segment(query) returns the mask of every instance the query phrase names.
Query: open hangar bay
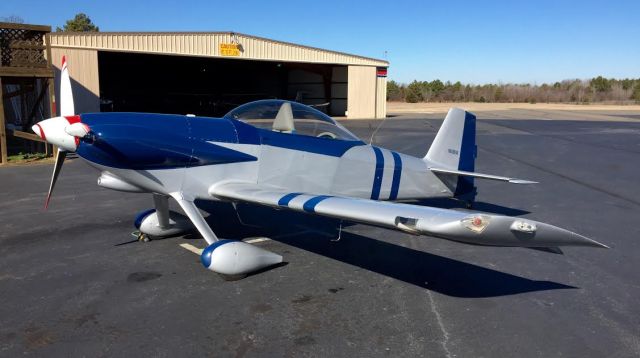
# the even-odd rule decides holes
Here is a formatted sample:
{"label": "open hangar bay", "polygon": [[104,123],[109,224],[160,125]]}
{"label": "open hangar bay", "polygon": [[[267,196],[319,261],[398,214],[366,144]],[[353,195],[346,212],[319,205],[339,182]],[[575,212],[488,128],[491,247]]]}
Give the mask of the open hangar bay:
{"label": "open hangar bay", "polygon": [[127,111],[221,116],[237,106],[254,100],[274,98],[293,100],[313,106],[332,116],[352,118],[384,118],[386,114],[386,73],[389,65],[388,61],[231,32],[133,32],[65,33],[50,33],[52,59],[58,78],[62,55],[67,57],[77,113],[116,111]]}
{"label": "open hangar bay", "polygon": [[[241,207],[239,219],[227,206],[200,203],[215,231],[225,238],[268,237],[272,239],[255,243],[284,256],[287,264],[231,283],[202,268],[198,256],[182,246],[204,247],[204,241],[194,236],[140,243],[130,236],[134,214],[152,205],[148,195],[113,192],[94,185],[98,173],[76,158],[64,166],[49,212],[40,211],[49,181],[50,165],[0,168],[0,181],[12,190],[1,191],[0,246],[0,356],[129,356],[138,355],[171,356],[196,355],[241,357],[292,356],[599,357],[628,357],[640,355],[640,290],[637,264],[640,253],[638,218],[640,203],[640,168],[640,118],[638,113],[511,112],[478,113],[478,171],[540,181],[538,185],[520,186],[480,181],[477,210],[529,217],[562,226],[608,244],[612,249],[567,248],[562,255],[527,249],[471,246],[360,225],[346,226],[340,242],[331,242],[337,235],[335,221],[253,207]],[[393,116],[384,123],[373,140],[375,144],[413,155],[424,155],[445,114]],[[347,121],[343,124],[367,141],[381,121]],[[428,200],[425,204],[446,207],[462,207],[452,200]]]}

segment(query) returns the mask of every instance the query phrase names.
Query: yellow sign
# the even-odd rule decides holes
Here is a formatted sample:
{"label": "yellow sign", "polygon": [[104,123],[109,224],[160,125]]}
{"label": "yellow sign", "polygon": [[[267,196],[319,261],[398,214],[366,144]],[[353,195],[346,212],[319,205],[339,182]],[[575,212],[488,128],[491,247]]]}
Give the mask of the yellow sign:
{"label": "yellow sign", "polygon": [[220,43],[219,46],[219,51],[221,56],[240,56],[240,52],[239,45],[234,43]]}

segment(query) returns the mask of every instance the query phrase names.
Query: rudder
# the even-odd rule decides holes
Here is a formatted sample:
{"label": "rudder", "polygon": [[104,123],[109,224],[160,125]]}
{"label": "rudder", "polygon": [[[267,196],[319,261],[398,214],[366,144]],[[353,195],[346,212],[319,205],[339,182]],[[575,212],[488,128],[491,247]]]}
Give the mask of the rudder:
{"label": "rudder", "polygon": [[[475,168],[476,148],[476,115],[459,108],[451,108],[446,117],[424,159],[431,166],[436,166],[442,168],[473,172]],[[457,176],[457,180],[452,184],[455,197],[468,202],[472,202],[475,198],[476,190],[473,177],[465,176]]]}

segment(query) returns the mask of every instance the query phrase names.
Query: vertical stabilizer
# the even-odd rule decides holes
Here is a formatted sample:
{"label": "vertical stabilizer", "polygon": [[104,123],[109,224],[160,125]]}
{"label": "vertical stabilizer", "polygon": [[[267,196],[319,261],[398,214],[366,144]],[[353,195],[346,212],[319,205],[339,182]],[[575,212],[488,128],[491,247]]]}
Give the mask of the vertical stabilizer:
{"label": "vertical stabilizer", "polygon": [[[429,167],[433,167],[471,172],[475,170],[476,145],[475,141],[476,131],[476,115],[459,108],[451,108],[449,111],[430,148],[424,159],[428,163]],[[473,177],[465,176],[457,176],[452,188],[455,197],[459,198],[466,201],[473,201],[476,192]]]}

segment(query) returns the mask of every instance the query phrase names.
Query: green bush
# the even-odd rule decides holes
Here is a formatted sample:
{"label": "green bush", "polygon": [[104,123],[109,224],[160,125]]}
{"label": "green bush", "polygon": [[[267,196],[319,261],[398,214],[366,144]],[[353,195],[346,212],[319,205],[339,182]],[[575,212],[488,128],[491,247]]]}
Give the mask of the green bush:
{"label": "green bush", "polygon": [[636,102],[640,103],[640,82],[638,82],[634,88],[634,90],[631,99],[635,100]]}
{"label": "green bush", "polygon": [[405,94],[405,101],[409,103],[415,103],[420,102],[423,100],[422,91],[422,86],[420,82],[414,80],[414,81],[407,86]]}
{"label": "green bush", "polygon": [[396,82],[392,80],[390,80],[387,84],[387,100],[396,101],[402,100],[404,97],[404,87],[400,85]]}
{"label": "green bush", "polygon": [[590,86],[594,88],[598,92],[606,92],[610,90],[612,86],[611,81],[601,76],[597,76],[599,77],[593,78],[590,82]]}

